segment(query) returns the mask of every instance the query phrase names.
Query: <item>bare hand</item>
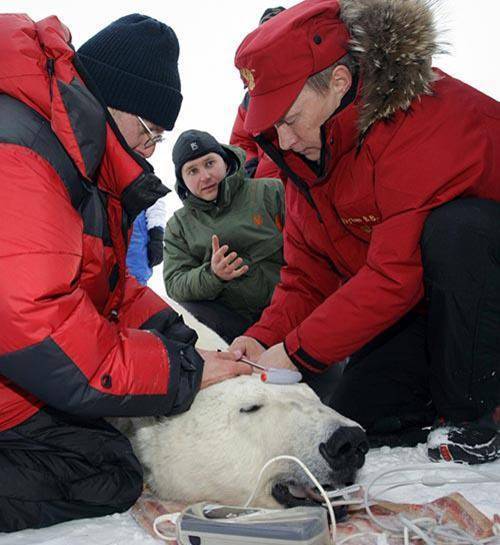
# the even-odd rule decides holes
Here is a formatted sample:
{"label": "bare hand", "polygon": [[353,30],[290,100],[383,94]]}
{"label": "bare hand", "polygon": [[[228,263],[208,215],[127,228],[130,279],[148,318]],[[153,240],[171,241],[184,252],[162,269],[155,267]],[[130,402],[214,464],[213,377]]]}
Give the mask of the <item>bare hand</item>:
{"label": "bare hand", "polygon": [[265,349],[258,341],[253,338],[245,336],[241,336],[236,338],[235,338],[229,348],[230,351],[234,353],[240,353],[239,357],[244,356],[250,360],[256,362],[265,351]]}
{"label": "bare hand", "polygon": [[243,259],[239,257],[236,252],[230,252],[227,256],[226,254],[229,249],[228,245],[220,246],[219,240],[217,235],[212,235],[212,247],[211,270],[219,279],[226,281],[230,281],[243,275],[248,271],[248,266],[246,265],[241,266],[243,262]]}
{"label": "bare hand", "polygon": [[252,368],[248,365],[237,361],[241,356],[241,352],[220,352],[197,349],[204,360],[204,367],[200,389],[202,389],[222,381],[238,376],[252,373]]}
{"label": "bare hand", "polygon": [[263,366],[267,368],[284,368],[289,369],[294,371],[298,371],[297,367],[295,366],[286,353],[283,342],[273,346],[264,352],[260,357],[257,362],[258,364]]}

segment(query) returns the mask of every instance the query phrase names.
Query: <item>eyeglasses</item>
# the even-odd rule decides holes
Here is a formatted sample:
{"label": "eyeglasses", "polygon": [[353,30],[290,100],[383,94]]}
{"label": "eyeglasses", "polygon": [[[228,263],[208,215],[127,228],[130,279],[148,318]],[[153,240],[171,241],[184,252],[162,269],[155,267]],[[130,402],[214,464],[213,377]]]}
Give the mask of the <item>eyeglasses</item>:
{"label": "eyeglasses", "polygon": [[161,134],[153,132],[147,125],[141,117],[137,115],[136,116],[144,131],[149,137],[147,141],[145,142],[144,147],[146,149],[151,147],[163,141],[164,141],[164,136]]}

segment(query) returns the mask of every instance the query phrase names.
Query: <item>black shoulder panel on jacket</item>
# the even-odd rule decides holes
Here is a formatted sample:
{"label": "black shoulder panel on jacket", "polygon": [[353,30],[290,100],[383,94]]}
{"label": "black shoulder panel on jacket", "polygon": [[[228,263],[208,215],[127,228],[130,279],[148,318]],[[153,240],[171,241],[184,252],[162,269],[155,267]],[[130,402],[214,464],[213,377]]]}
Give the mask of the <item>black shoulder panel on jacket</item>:
{"label": "black shoulder panel on jacket", "polygon": [[69,193],[73,207],[78,209],[86,194],[86,190],[81,181],[78,172],[61,144],[51,129],[49,122],[34,110],[18,100],[5,94],[0,94],[0,142],[15,144],[29,148],[48,161],[61,178]]}
{"label": "black shoulder panel on jacket", "polygon": [[[94,96],[74,77],[69,86],[61,81],[57,81],[58,87],[63,101],[66,107],[72,128],[78,142],[87,172],[88,176],[92,177],[100,164],[104,152],[106,139],[106,119],[102,107]],[[87,136],[92,134],[92,139]]]}
{"label": "black shoulder panel on jacket", "polygon": [[0,94],[0,143],[9,143],[29,148],[48,162],[55,170],[68,191],[73,206],[82,217],[84,224],[84,233],[101,238],[106,246],[112,246],[106,217],[105,202],[105,197],[97,187],[86,182],[81,176],[59,140],[51,129],[49,122],[34,110],[18,100],[6,94]]}
{"label": "black shoulder panel on jacket", "polygon": [[[73,361],[49,336],[48,337],[40,343],[0,356],[0,373],[47,404],[64,412],[92,417],[115,416],[149,416],[169,414],[176,400],[175,396],[177,388],[173,388],[173,394],[147,395],[119,395],[107,394],[92,387],[83,373]],[[112,388],[113,378],[112,374],[105,373],[99,378],[103,389]]]}

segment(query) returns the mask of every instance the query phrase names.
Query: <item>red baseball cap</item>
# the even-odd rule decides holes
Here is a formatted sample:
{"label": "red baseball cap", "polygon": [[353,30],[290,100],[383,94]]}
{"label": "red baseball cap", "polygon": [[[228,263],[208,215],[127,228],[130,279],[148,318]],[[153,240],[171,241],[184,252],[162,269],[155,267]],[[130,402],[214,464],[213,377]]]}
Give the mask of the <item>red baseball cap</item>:
{"label": "red baseball cap", "polygon": [[235,64],[246,84],[251,98],[243,127],[251,134],[257,134],[271,127],[282,118],[292,105],[309,77],[333,64],[346,54],[350,37],[346,27],[340,19],[340,6],[337,0],[306,0],[280,13],[249,34],[240,45],[236,53]]}

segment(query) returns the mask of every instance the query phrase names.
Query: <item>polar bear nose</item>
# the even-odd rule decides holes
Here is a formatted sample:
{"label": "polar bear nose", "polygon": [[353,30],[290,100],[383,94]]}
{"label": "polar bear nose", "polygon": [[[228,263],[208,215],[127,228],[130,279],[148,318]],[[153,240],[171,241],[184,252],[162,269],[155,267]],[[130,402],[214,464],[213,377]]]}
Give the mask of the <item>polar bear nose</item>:
{"label": "polar bear nose", "polygon": [[334,471],[341,471],[349,468],[358,469],[362,467],[369,447],[367,438],[365,432],[359,427],[339,427],[331,436],[326,443],[321,443],[319,447],[320,453]]}

